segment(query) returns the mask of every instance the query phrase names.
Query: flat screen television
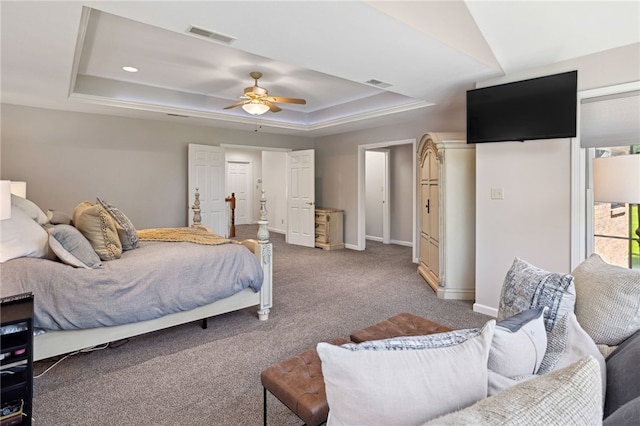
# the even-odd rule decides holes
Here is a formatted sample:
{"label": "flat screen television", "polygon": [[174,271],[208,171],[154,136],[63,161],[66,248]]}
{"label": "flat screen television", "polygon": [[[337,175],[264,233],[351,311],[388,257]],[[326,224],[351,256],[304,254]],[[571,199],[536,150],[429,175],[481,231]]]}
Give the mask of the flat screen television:
{"label": "flat screen television", "polygon": [[577,70],[547,76],[467,91],[467,143],[515,141],[576,137],[577,87]]}

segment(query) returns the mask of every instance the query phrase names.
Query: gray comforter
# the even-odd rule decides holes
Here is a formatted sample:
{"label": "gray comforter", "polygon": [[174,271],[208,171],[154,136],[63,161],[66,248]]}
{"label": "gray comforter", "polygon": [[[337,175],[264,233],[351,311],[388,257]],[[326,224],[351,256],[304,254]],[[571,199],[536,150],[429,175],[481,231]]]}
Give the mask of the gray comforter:
{"label": "gray comforter", "polygon": [[88,328],[119,325],[157,318],[173,312],[189,310],[232,295],[248,287],[257,292],[261,288],[263,277],[262,269],[256,257],[244,246],[237,244],[228,244],[213,246],[182,242],[140,242],[137,249],[125,251],[120,259],[106,262],[103,269],[91,269],[75,268],[56,261],[31,258],[19,258],[0,264],[0,293],[2,297],[25,292],[34,292],[34,326],[47,329],[65,329]]}

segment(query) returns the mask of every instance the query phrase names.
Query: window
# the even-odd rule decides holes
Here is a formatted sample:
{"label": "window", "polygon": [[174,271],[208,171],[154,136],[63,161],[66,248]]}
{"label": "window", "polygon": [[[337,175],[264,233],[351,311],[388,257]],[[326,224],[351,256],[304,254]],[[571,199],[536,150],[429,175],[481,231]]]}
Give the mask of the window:
{"label": "window", "polygon": [[[615,203],[606,203],[594,202],[593,209],[594,252],[600,254],[607,262],[621,266],[640,270],[640,224],[639,220],[640,206],[635,204]],[[627,155],[640,153],[640,145],[623,146],[600,148],[595,148],[595,157]]]}

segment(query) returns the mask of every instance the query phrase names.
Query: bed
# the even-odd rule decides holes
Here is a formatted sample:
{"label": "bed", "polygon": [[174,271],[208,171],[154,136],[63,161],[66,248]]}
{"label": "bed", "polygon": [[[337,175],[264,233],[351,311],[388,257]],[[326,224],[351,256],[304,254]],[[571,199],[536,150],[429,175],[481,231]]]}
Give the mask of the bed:
{"label": "bed", "polygon": [[[179,229],[204,241],[195,242],[190,239],[164,238],[165,233],[147,233],[140,229],[134,235],[141,238],[134,249],[123,251],[117,259],[105,261],[93,268],[76,266],[45,256],[28,255],[4,261],[0,265],[1,281],[0,294],[3,298],[25,292],[34,293],[34,328],[44,331],[34,335],[34,360],[39,360],[202,319],[204,328],[207,318],[257,305],[257,318],[267,320],[272,304],[272,246],[268,240],[265,197],[263,192],[257,239],[234,241],[214,236],[201,226]],[[9,244],[4,243],[11,235],[3,220],[3,257],[7,256]],[[12,221],[22,214],[12,207]],[[49,228],[47,239],[57,245]],[[39,211],[30,218],[38,222]],[[143,241],[144,234],[156,236]],[[125,230],[119,227],[120,234],[124,235]]]}

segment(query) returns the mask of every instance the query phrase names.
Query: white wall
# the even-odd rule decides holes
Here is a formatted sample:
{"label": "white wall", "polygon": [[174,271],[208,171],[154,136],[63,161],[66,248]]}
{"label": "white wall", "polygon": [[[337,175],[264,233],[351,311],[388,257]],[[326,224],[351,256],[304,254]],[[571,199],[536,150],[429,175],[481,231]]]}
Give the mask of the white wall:
{"label": "white wall", "polygon": [[[424,115],[416,119],[389,126],[380,127],[317,138],[314,144],[316,151],[316,203],[327,206],[344,210],[344,230],[345,246],[357,246],[358,188],[358,146],[399,140],[412,139],[418,140],[426,132],[447,132],[464,131],[464,104],[453,102],[449,105],[425,108]],[[411,230],[406,236],[404,231],[414,225],[403,215],[397,215],[410,223],[399,227],[402,234],[396,234],[392,218],[391,240],[412,241]],[[413,201],[412,184],[404,184],[401,199]],[[407,151],[403,151],[400,158],[405,161],[409,157]],[[406,168],[402,174],[402,182],[407,181]],[[412,168],[412,159],[403,167]],[[406,204],[404,213],[412,208]],[[410,175],[411,180],[417,178]],[[392,179],[391,186],[395,187]],[[412,174],[411,168],[408,173]]]}
{"label": "white wall", "polygon": [[413,172],[413,145],[409,144],[399,145],[389,147],[390,151],[390,171],[391,175],[390,184],[390,234],[391,242],[396,244],[411,245],[414,231],[412,219],[413,217],[413,201],[415,197],[411,189],[416,178]]}
{"label": "white wall", "polygon": [[[505,275],[516,255],[541,268],[556,272],[571,273],[571,213],[578,206],[572,206],[572,175],[571,171],[572,157],[569,139],[558,140],[476,144],[476,302],[474,310],[493,315],[497,313],[500,293]],[[477,87],[481,87],[578,69],[578,91],[640,80],[640,44],[634,44],[538,69],[528,70],[499,79],[479,83]],[[490,200],[491,187],[504,187],[504,201]]]}
{"label": "white wall", "polygon": [[[505,274],[516,256],[544,269],[552,271],[568,271],[570,258],[570,150],[570,139],[555,140],[477,144],[476,149],[476,310],[496,308]],[[491,199],[491,188],[503,189],[504,199],[500,200]]]}
{"label": "white wall", "polygon": [[119,207],[138,228],[185,226],[187,222],[187,210],[194,201],[187,199],[188,144],[218,145],[229,144],[297,149],[313,148],[313,138],[288,136],[157,121],[60,111],[3,104],[1,111],[1,142],[0,175],[2,179],[27,181],[29,197],[44,210],[55,209],[71,213],[77,204],[85,200],[95,201],[96,197],[101,197]]}

